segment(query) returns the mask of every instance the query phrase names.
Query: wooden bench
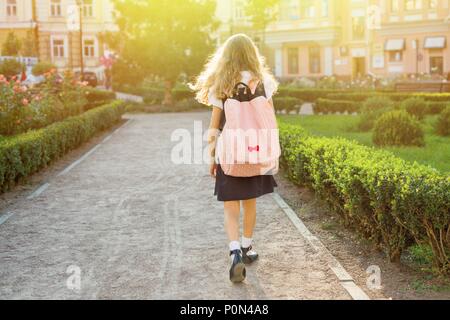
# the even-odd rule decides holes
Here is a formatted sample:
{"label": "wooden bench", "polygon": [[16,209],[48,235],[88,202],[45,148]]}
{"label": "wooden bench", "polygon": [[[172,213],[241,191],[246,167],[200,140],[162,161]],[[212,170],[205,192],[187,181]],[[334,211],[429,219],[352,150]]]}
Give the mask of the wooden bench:
{"label": "wooden bench", "polygon": [[400,92],[428,92],[445,93],[450,92],[450,82],[401,82],[395,84],[395,91]]}

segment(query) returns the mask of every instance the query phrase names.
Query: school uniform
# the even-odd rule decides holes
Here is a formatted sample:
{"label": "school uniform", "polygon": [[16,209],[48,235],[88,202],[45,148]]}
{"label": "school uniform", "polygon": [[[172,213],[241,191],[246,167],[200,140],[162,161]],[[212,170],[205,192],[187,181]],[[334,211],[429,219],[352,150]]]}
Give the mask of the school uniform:
{"label": "school uniform", "polygon": [[[277,187],[277,183],[272,175],[257,176],[251,177],[234,177],[225,175],[219,163],[218,165],[217,172],[214,195],[217,196],[218,201],[234,201],[254,199],[274,192],[274,188]],[[274,93],[275,89],[273,82],[269,79],[264,79],[256,91],[255,95],[250,98],[254,99],[255,97],[262,96],[271,99]],[[223,101],[217,98],[211,89],[208,99],[210,104],[223,110],[226,100]],[[251,73],[243,70],[241,82],[248,85],[252,78]],[[240,101],[249,101],[249,95],[240,94],[236,97]]]}

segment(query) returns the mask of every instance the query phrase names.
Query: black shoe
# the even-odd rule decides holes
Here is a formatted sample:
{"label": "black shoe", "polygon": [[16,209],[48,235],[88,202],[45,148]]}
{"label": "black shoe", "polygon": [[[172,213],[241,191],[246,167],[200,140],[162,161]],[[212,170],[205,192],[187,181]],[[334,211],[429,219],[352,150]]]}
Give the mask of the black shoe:
{"label": "black shoe", "polygon": [[246,277],[246,272],[245,265],[242,258],[241,252],[240,250],[230,251],[230,256],[234,255],[234,259],[230,270],[230,281],[234,283],[239,283],[244,281]]}
{"label": "black shoe", "polygon": [[249,248],[241,248],[242,252],[242,258],[244,263],[247,264],[251,264],[257,260],[258,260],[259,256],[253,249],[251,245]]}

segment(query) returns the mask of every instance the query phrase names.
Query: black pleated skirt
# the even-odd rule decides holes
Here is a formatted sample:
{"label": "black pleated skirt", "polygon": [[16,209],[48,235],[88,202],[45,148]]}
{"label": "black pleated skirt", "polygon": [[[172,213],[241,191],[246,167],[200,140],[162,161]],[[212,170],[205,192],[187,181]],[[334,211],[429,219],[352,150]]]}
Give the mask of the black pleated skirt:
{"label": "black pleated skirt", "polygon": [[220,165],[218,165],[217,172],[214,195],[217,196],[218,201],[224,202],[227,201],[235,201],[255,199],[267,194],[273,193],[277,184],[273,176],[269,175],[265,176],[247,177],[233,177],[225,175]]}

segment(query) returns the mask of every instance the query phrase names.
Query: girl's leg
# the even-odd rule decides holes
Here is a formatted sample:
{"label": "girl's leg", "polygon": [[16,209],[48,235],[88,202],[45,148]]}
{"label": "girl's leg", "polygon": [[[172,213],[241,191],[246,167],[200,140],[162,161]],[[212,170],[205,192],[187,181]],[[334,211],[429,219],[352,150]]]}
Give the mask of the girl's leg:
{"label": "girl's leg", "polygon": [[240,207],[240,201],[230,201],[224,203],[225,221],[225,230],[228,236],[230,242],[239,242],[239,229]]}
{"label": "girl's leg", "polygon": [[243,234],[244,238],[251,239],[253,238],[253,234],[256,223],[256,199],[250,199],[252,200],[247,200],[243,201],[244,215],[243,230],[244,228]]}
{"label": "girl's leg", "polygon": [[252,249],[253,234],[256,223],[256,199],[249,200],[243,201],[244,215],[244,230],[241,244],[242,246],[243,260],[245,264],[250,264],[256,261],[259,256],[257,252]]}
{"label": "girl's leg", "polygon": [[246,271],[242,256],[241,248],[239,240],[239,231],[240,209],[240,201],[232,201],[230,202],[225,202],[224,206],[225,216],[225,229],[227,234],[230,241],[229,247],[230,251],[231,265],[230,272],[229,270],[230,281],[234,283],[239,283],[245,280],[246,276]]}

